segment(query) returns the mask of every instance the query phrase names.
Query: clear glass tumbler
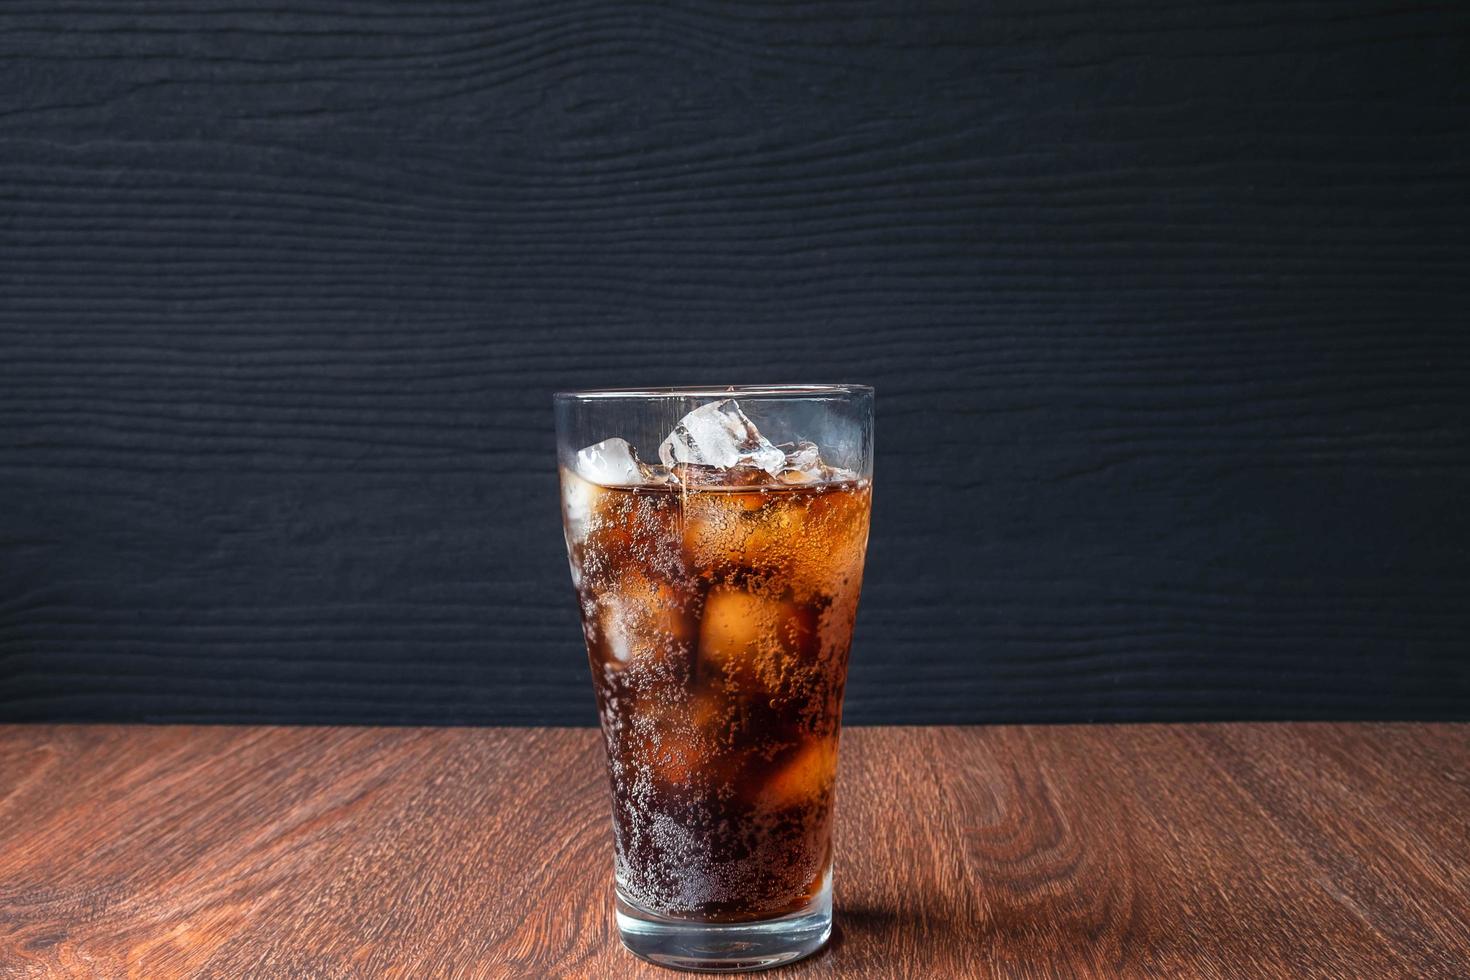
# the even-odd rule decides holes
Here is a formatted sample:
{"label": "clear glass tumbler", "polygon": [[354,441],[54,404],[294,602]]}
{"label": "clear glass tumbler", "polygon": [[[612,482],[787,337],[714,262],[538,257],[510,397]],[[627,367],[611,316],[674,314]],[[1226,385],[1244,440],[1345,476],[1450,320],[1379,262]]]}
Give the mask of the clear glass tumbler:
{"label": "clear glass tumbler", "polygon": [[869,529],[873,446],[873,390],[854,385],[571,391],[555,396],[564,526],[608,759],[613,805],[617,922],[623,942],[633,953],[664,966],[709,971],[758,969],[796,960],[821,948],[831,931],[831,821],[843,692]]}

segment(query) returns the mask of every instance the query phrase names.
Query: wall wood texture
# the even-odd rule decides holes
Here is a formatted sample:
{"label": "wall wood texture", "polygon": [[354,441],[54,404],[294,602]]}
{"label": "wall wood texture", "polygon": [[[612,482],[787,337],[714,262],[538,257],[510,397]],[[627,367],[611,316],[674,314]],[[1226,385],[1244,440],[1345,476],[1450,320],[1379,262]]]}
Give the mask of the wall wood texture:
{"label": "wall wood texture", "polygon": [[877,514],[849,696],[849,720],[866,722],[1470,716],[1470,337],[1470,7],[1403,3],[843,2],[268,4],[251,1],[129,4],[28,0],[0,7],[0,718],[592,724],[595,715],[557,522],[549,393],[567,386],[844,380],[873,383],[879,391]]}

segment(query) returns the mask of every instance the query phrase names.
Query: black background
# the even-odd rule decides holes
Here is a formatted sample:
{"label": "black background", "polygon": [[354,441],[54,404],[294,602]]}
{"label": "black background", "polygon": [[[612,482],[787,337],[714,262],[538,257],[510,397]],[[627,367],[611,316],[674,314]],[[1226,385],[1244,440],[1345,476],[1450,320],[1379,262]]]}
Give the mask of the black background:
{"label": "black background", "polygon": [[98,4],[45,0],[0,9],[0,718],[592,723],[594,713],[557,520],[549,394],[560,386],[862,381],[879,389],[877,512],[848,699],[853,722],[1324,717],[1470,717],[1466,299],[1470,299],[1470,26],[1463,4],[1008,2],[909,5],[835,2],[362,4]]}

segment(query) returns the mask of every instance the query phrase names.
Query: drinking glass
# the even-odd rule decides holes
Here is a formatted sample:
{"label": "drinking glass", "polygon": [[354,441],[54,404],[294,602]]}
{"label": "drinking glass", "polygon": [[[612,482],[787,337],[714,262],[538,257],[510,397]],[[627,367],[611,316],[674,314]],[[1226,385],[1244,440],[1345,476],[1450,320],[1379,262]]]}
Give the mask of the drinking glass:
{"label": "drinking glass", "polygon": [[603,733],[612,792],[617,924],[625,946],[644,959],[675,968],[711,971],[757,969],[797,960],[821,948],[831,933],[831,822],[843,693],[869,529],[873,443],[873,390],[858,384],[577,391],[555,395],[564,530]]}

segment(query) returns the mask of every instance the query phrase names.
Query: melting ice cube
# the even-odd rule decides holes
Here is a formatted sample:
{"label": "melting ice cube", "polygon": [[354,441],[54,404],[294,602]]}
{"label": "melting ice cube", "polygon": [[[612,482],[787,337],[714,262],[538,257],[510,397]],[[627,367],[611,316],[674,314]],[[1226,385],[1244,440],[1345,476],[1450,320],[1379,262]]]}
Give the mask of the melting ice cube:
{"label": "melting ice cube", "polygon": [[794,444],[785,443],[780,446],[785,454],[785,463],[778,476],[782,483],[793,484],[812,483],[820,481],[824,475],[825,467],[820,457],[818,447],[811,442],[802,441]]}
{"label": "melting ice cube", "polygon": [[692,464],[727,469],[739,466],[754,467],[774,476],[786,467],[786,454],[762,435],[733,398],[703,405],[683,417],[660,447],[659,454],[664,465],[672,468],[678,464]]}
{"label": "melting ice cube", "polygon": [[821,457],[818,447],[807,440],[794,443],[784,443],[779,446],[786,454],[785,466],[776,477],[784,484],[807,484],[821,482],[832,482],[855,481],[858,477],[853,471],[828,465]]}
{"label": "melting ice cube", "polygon": [[623,439],[614,437],[603,441],[578,451],[576,462],[576,473],[584,479],[605,486],[619,486],[636,485],[644,481],[642,468],[633,446]]}

